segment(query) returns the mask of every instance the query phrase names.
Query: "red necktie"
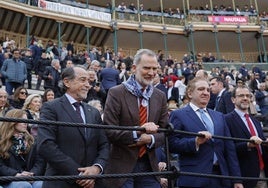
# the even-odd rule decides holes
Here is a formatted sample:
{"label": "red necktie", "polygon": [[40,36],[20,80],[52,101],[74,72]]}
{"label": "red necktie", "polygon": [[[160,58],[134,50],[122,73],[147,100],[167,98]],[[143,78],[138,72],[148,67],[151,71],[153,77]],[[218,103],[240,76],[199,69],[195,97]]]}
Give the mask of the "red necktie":
{"label": "red necktie", "polygon": [[[140,121],[140,126],[141,126],[145,123],[147,122],[147,107],[142,105],[142,98],[140,98],[140,107],[139,111]],[[140,147],[139,152],[139,157],[141,158],[146,152],[146,146],[144,145]]]}
{"label": "red necktie", "polygon": [[[251,136],[256,136],[256,133],[251,122],[249,118],[249,114],[245,114],[244,116],[245,116],[248,126],[250,130]],[[264,163],[262,157],[261,151],[260,150],[260,146],[256,146],[258,154],[259,162],[260,169],[263,170],[264,168]]]}

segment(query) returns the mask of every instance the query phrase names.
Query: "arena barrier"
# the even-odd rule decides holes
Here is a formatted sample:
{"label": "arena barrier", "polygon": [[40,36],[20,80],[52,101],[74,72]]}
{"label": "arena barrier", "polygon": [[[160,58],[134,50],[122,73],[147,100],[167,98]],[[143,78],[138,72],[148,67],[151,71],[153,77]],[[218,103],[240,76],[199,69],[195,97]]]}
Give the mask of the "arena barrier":
{"label": "arena barrier", "polygon": [[[78,176],[80,175],[72,176],[37,176],[25,177],[3,176],[0,177],[0,183],[3,183],[13,181],[64,181],[71,180],[92,179],[115,178],[125,178],[147,176],[159,176],[167,178],[169,181],[169,188],[175,187],[171,182],[174,181],[182,175],[185,176],[201,177],[208,178],[214,178],[234,180],[249,180],[268,181],[268,178],[244,177],[228,176],[208,174],[187,172],[180,171],[178,167],[170,165],[169,155],[167,155],[167,170],[162,172],[133,173],[121,174],[105,174],[85,176]],[[145,129],[141,127],[120,126],[112,125],[91,124],[75,123],[66,122],[48,121],[41,121],[26,119],[14,118],[10,118],[0,117],[0,121],[15,122],[25,123],[38,124],[53,126],[79,127],[102,129],[124,130],[133,131],[135,130],[140,131],[144,131]],[[172,133],[176,133],[183,134],[190,136],[196,136],[203,137],[204,135],[198,133],[182,131],[178,130],[174,130],[174,127],[170,122],[166,128],[159,128],[157,132],[162,132],[166,134],[165,145],[166,154],[169,153],[168,140],[167,136]],[[254,142],[251,140],[238,138],[213,135],[212,138],[245,142]],[[265,141],[263,144],[267,144]]]}

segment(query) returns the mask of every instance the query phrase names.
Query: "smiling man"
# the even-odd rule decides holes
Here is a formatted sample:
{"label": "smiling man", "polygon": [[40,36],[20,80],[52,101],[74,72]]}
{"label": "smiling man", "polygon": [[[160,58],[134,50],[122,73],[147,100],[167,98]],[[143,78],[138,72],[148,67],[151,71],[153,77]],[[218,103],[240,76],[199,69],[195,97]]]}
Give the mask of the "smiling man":
{"label": "smiling man", "polygon": [[[231,133],[233,137],[248,139],[252,140],[253,142],[237,142],[235,143],[242,176],[245,177],[258,177],[263,178],[267,177],[268,167],[268,160],[267,162],[268,154],[267,145],[262,145],[262,141],[267,141],[263,133],[262,127],[259,121],[249,114],[249,110],[250,102],[252,95],[248,88],[245,86],[242,86],[235,88],[232,94],[232,100],[235,105],[235,109],[230,113],[225,116],[226,121]],[[249,181],[244,181],[244,188],[250,188],[254,187],[257,188],[267,188],[267,181],[247,180]]]}
{"label": "smiling man", "polygon": [[[159,90],[153,87],[153,82],[154,78],[157,73],[158,64],[156,54],[150,50],[146,49],[141,49],[135,55],[132,69],[134,74],[125,82],[118,86],[113,87],[109,91],[104,111],[104,123],[109,125],[128,126],[140,126],[145,128],[145,132],[134,131],[112,130],[107,130],[107,135],[111,145],[110,160],[107,167],[107,173],[132,173],[158,171],[158,162],[156,158],[155,149],[163,145],[164,143],[164,133],[157,133],[158,127],[165,127],[167,123],[167,106],[165,94]],[[152,188],[150,187],[160,188],[160,180],[155,177],[146,177],[123,179],[106,179],[106,186],[110,188]]]}
{"label": "smiling man", "polygon": [[[46,175],[50,176],[73,175],[94,175],[102,173],[106,164],[108,158],[109,148],[108,142],[104,131],[100,129],[93,129],[81,127],[73,127],[59,126],[41,125],[38,129],[38,147],[40,155],[47,161],[48,165],[46,171]],[[65,90],[65,94],[61,97],[49,102],[44,103],[41,109],[41,120],[49,120],[63,122],[83,123],[94,124],[101,124],[102,122],[100,114],[97,109],[96,109],[81,101],[87,97],[87,93],[89,90],[89,73],[82,67],[71,67],[65,69],[62,74],[63,90]],[[49,188],[54,187],[61,188],[96,187],[94,188],[102,187],[92,179],[83,179],[85,180],[71,181],[48,181],[43,183],[43,188]]]}

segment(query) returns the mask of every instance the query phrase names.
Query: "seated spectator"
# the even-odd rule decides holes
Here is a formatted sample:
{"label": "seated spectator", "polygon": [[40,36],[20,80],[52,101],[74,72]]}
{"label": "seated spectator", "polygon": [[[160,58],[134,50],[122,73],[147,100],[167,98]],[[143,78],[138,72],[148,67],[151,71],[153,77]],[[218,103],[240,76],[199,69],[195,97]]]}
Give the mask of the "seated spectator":
{"label": "seated spectator", "polygon": [[103,107],[100,100],[92,100],[88,102],[88,104],[94,107],[100,112],[102,120],[103,118]]}
{"label": "seated spectator", "polygon": [[[16,176],[16,177],[40,176],[44,174],[45,167],[45,163],[43,159],[38,156],[36,152],[36,146],[34,143],[34,139],[27,130],[27,123],[8,122],[4,122],[0,128],[0,133],[1,137],[0,144],[0,175],[3,176]],[[7,183],[1,185],[6,188],[18,187],[21,188],[42,188],[42,181],[30,181],[32,182],[24,181],[15,181]],[[19,109],[15,109],[8,111],[5,117],[10,118],[19,118],[28,119],[24,111]]]}
{"label": "seated spectator", "polygon": [[[39,120],[40,118],[41,99],[41,96],[38,94],[30,94],[26,99],[23,107],[23,111],[24,109],[26,113],[28,119]],[[29,124],[28,126],[28,130],[33,136],[37,136],[37,130],[38,124]]]}
{"label": "seated spectator", "polygon": [[49,89],[45,90],[45,91],[43,95],[43,100],[42,101],[43,103],[49,101],[54,100],[55,97],[54,93],[52,89]]}
{"label": "seated spectator", "polygon": [[12,108],[9,104],[7,100],[8,96],[7,92],[5,90],[1,89],[0,90],[0,117],[6,116],[5,115],[7,112],[8,111],[12,109]]}
{"label": "seated spectator", "polygon": [[27,89],[22,86],[20,87],[18,87],[15,91],[13,95],[13,96],[10,97],[9,100],[10,105],[14,108],[21,109],[22,109],[23,106],[26,98],[28,96],[28,92]]}

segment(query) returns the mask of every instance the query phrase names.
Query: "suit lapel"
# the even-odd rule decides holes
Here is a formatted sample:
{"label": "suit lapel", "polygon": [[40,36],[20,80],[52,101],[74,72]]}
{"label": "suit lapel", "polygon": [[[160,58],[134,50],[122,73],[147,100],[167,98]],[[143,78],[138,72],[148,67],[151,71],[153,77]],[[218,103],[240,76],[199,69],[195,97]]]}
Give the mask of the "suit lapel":
{"label": "suit lapel", "polygon": [[247,128],[247,124],[246,126],[243,120],[242,120],[238,114],[234,111],[233,110],[232,115],[234,116],[233,120],[234,119],[236,123],[234,123],[234,125],[239,126],[244,133],[245,133],[248,138],[252,137],[251,136],[251,135],[248,129]]}
{"label": "suit lapel", "polygon": [[156,117],[156,109],[160,108],[159,107],[158,99],[159,100],[157,97],[153,97],[154,93],[154,91],[149,101],[149,109],[150,107],[149,112],[148,121],[150,122],[154,122],[154,119],[151,118]]}
{"label": "suit lapel", "polygon": [[128,112],[130,114],[136,114],[131,116],[132,120],[130,121],[135,122],[137,122],[136,124],[134,123],[133,127],[134,126],[139,125],[139,116],[136,115],[139,114],[139,109],[138,104],[137,97],[133,95],[132,95],[128,90],[124,96],[124,100],[127,106]]}
{"label": "suit lapel", "polygon": [[[72,123],[76,123],[79,122],[79,121],[74,114],[76,113],[74,109],[67,98],[64,96],[63,96],[61,101],[62,109],[68,114],[68,118],[69,116],[72,120],[71,121]],[[82,127],[77,127],[77,128],[82,136],[84,139],[85,137],[85,129]]]}
{"label": "suit lapel", "polygon": [[185,108],[187,113],[186,114],[193,122],[194,123],[189,122],[189,124],[192,124],[199,127],[199,129],[203,130],[207,130],[203,123],[192,108],[191,109],[190,105],[187,105]]}

